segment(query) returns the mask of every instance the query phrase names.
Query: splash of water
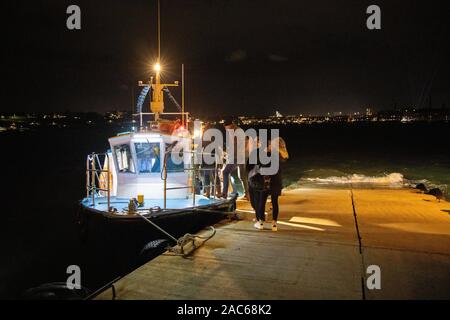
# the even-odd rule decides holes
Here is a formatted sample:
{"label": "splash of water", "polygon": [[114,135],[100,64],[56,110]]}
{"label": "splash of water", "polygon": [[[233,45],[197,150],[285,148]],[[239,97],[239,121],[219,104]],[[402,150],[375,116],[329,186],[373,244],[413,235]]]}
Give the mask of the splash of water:
{"label": "splash of water", "polygon": [[402,185],[404,181],[403,175],[399,173],[393,173],[382,176],[369,176],[358,174],[354,174],[346,176],[336,177],[338,176],[323,178],[305,178],[306,181],[321,183],[326,183],[339,184],[346,183],[344,184],[352,183],[356,184],[361,183],[375,184],[390,185]]}
{"label": "splash of water", "polygon": [[292,189],[306,183],[312,183],[320,185],[339,185],[352,184],[356,185],[361,184],[367,185],[367,184],[379,186],[397,187],[401,187],[405,185],[405,181],[404,176],[400,173],[392,173],[379,176],[368,176],[359,174],[355,174],[342,176],[332,176],[324,178],[315,177],[309,178],[302,178],[299,182],[289,186],[289,189]]}

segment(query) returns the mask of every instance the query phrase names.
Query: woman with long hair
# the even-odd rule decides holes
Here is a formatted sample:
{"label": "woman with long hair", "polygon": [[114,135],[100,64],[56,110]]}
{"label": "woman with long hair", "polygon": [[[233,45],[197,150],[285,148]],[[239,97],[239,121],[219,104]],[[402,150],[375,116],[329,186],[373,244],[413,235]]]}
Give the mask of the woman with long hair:
{"label": "woman with long hair", "polygon": [[[277,224],[279,212],[279,206],[278,199],[282,192],[283,185],[282,180],[282,171],[280,166],[276,174],[268,176],[261,176],[260,171],[261,165],[258,158],[257,164],[248,164],[249,174],[249,192],[251,204],[255,212],[257,221],[255,224],[255,228],[259,230],[264,230],[265,214],[265,209],[268,197],[271,196],[272,208],[272,231],[278,231]],[[275,138],[278,140],[272,140],[265,151],[266,151],[269,157],[272,152],[278,152],[279,156],[280,162],[286,161],[289,156],[287,151],[286,144],[282,138]],[[252,152],[257,152],[257,156],[261,150],[256,149]]]}
{"label": "woman with long hair", "polygon": [[278,172],[274,175],[270,176],[269,190],[268,194],[271,198],[272,210],[272,231],[278,231],[277,224],[279,212],[279,205],[278,200],[282,193],[283,184],[282,177],[282,162],[286,161],[289,157],[285,141],[281,138],[276,138],[278,141],[272,140],[268,148],[269,152],[278,152],[280,162]]}

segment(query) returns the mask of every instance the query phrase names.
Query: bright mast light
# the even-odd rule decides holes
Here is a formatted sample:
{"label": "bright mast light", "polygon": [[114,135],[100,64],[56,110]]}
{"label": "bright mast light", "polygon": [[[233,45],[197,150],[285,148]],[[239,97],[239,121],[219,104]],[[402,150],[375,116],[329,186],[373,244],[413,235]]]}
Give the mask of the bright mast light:
{"label": "bright mast light", "polygon": [[154,70],[157,72],[160,72],[161,70],[161,65],[158,63],[157,62],[154,66]]}

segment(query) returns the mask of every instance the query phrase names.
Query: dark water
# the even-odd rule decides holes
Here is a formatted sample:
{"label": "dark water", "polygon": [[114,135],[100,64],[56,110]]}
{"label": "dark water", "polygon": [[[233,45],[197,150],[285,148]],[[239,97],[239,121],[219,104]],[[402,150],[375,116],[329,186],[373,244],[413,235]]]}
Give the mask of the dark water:
{"label": "dark water", "polygon": [[110,128],[84,128],[79,129],[31,131],[20,133],[8,133],[0,135],[2,154],[1,158],[3,193],[1,233],[2,255],[0,269],[0,297],[17,297],[24,289],[48,282],[65,281],[67,265],[80,264],[81,256],[77,222],[78,201],[85,194],[85,156],[90,152],[107,149],[107,137],[117,130]]}
{"label": "dark water", "polygon": [[[86,258],[80,241],[76,222],[78,202],[85,194],[85,158],[88,153],[108,150],[107,138],[124,129],[115,127],[59,129],[0,134],[3,203],[1,209],[0,239],[1,247],[0,282],[0,298],[18,298],[25,289],[44,283],[67,280],[66,269],[68,265],[97,266],[95,273],[89,276],[96,279],[91,290],[111,277],[102,273],[102,252],[95,258]],[[417,180],[425,179],[431,184],[443,186],[450,185],[450,151],[448,147],[449,123],[421,123],[407,124],[375,123],[371,124],[328,124],[280,127],[281,135],[286,140],[291,157],[284,167],[285,185],[291,185],[312,178],[340,177],[355,174],[370,176],[381,176],[391,173],[402,173],[406,179]]]}
{"label": "dark water", "polygon": [[424,182],[429,188],[440,187],[449,197],[450,187],[450,150],[448,146],[450,138],[450,123],[373,123],[339,124],[319,124],[307,126],[280,127],[280,135],[284,137],[287,143],[291,158],[285,165],[284,176],[284,185],[289,186],[307,184],[311,181],[322,183],[353,181],[362,182],[366,181],[384,184],[390,181],[397,181],[397,173],[402,174],[404,185],[414,185],[419,182]]}

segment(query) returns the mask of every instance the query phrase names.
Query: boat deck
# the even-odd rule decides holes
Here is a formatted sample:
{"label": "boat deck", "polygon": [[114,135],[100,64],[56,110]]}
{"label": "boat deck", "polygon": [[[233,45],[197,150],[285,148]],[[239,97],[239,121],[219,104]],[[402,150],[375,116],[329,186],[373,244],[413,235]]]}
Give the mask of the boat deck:
{"label": "boat deck", "polygon": [[[224,201],[223,199],[208,198],[204,196],[200,195],[196,195],[194,201],[193,197],[181,199],[167,199],[166,206],[167,204],[167,209],[183,209],[209,205],[214,204],[218,204]],[[107,197],[99,197],[95,199],[95,206],[92,205],[92,198],[85,198],[82,202],[84,206],[92,208],[101,211],[107,211]],[[118,214],[123,213],[128,209],[129,199],[113,197],[111,197],[110,201],[110,205],[118,210]],[[164,208],[164,199],[146,199],[144,205],[140,210],[148,210],[155,207]]]}
{"label": "boat deck", "polygon": [[[434,197],[418,193],[413,190],[355,190],[307,189],[303,188],[286,192],[280,199],[281,213],[278,232],[254,230],[249,202],[240,202],[239,206],[243,220],[217,225],[217,235],[197,250],[188,259],[166,253],[151,261],[115,283],[117,299],[359,299],[450,299],[450,202],[437,202]],[[363,285],[369,276],[366,272],[369,265],[378,265],[381,271],[381,290],[370,290]],[[108,289],[96,299],[112,299],[112,290]]]}

